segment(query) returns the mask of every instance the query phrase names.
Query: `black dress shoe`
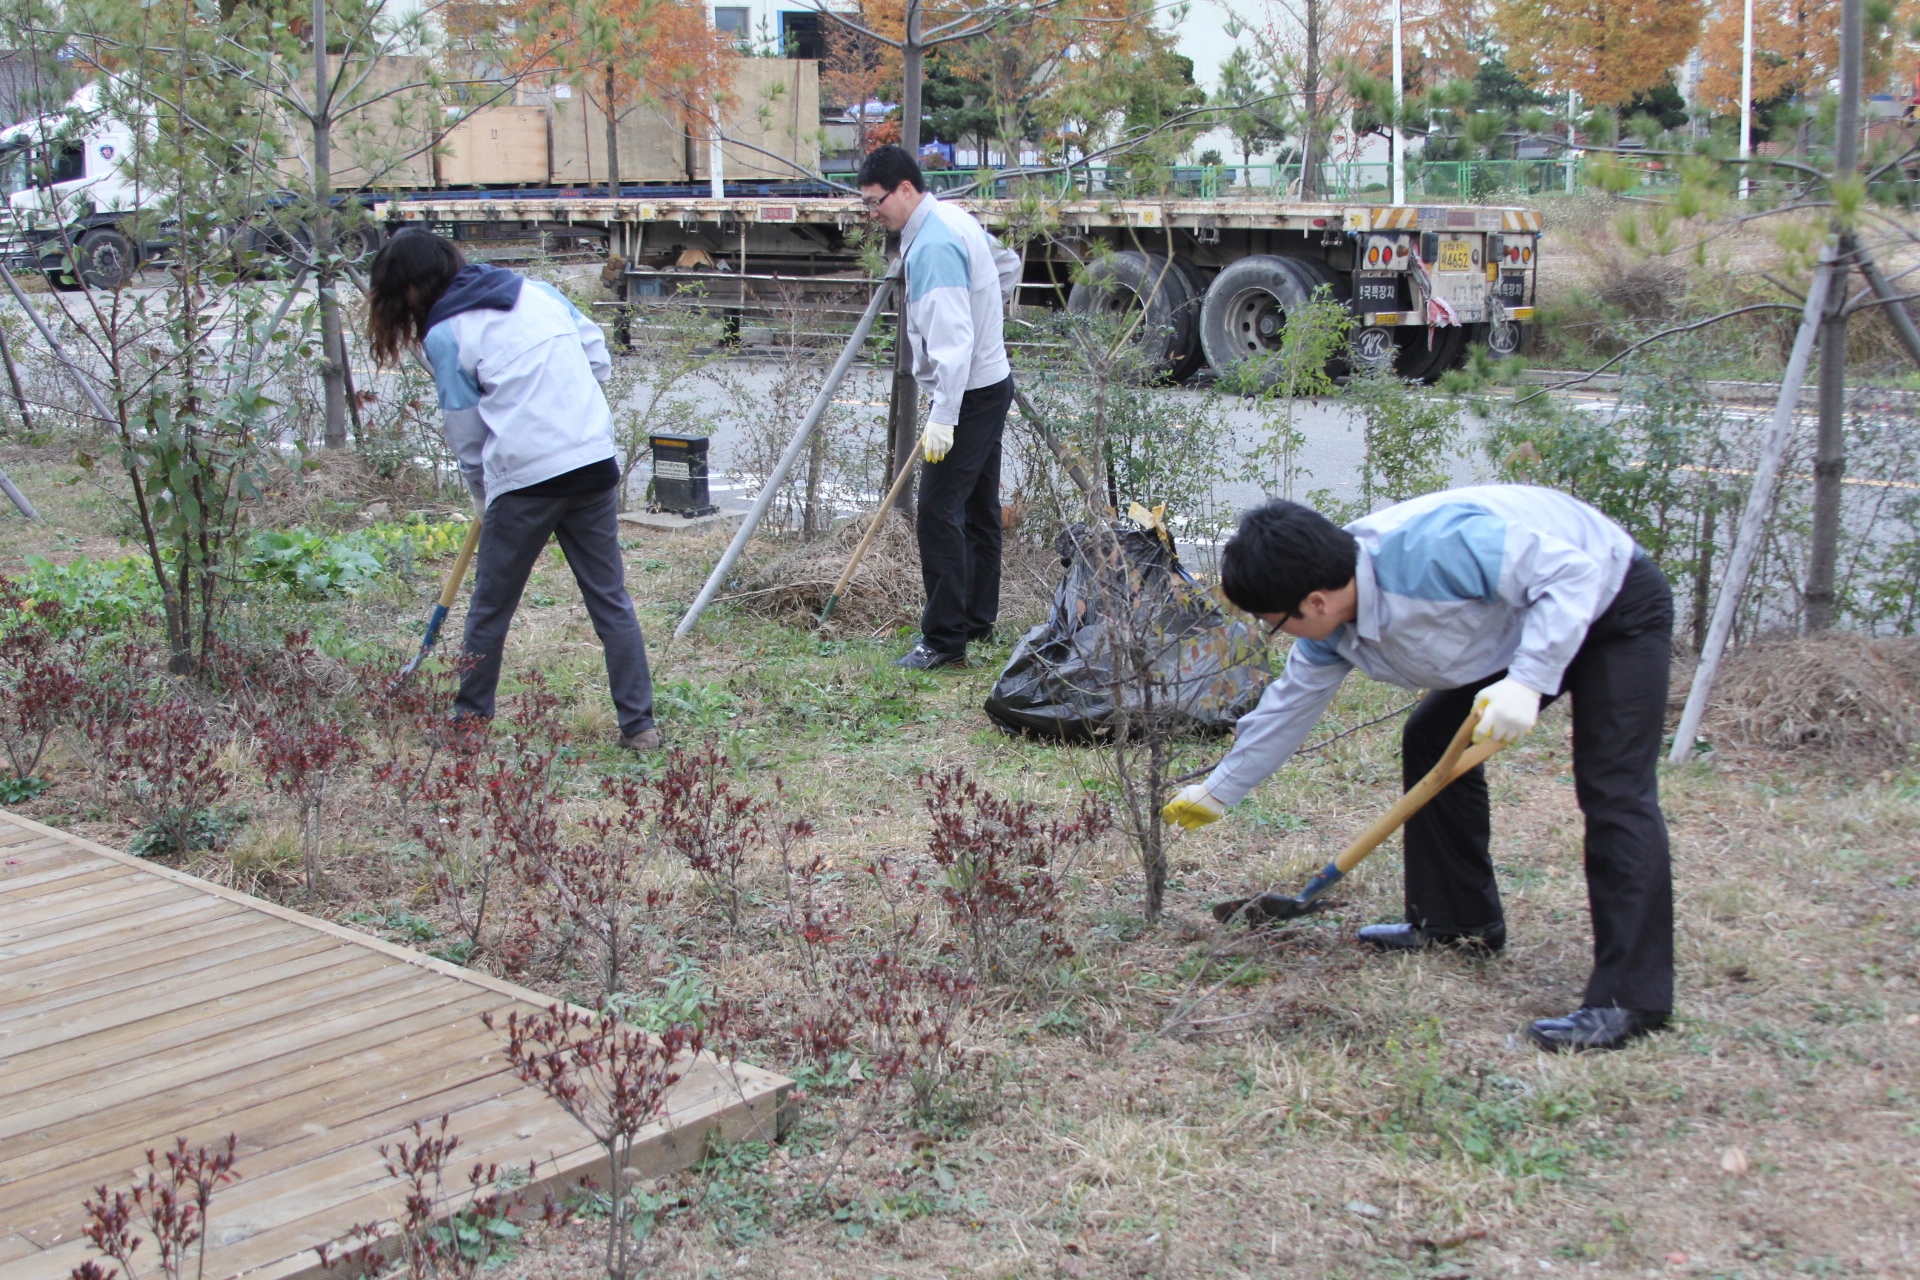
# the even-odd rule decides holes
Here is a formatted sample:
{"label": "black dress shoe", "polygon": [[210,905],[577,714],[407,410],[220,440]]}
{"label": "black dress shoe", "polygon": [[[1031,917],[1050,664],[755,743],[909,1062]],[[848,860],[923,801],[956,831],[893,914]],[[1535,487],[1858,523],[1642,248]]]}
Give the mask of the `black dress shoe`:
{"label": "black dress shoe", "polygon": [[912,670],[928,670],[951,665],[965,665],[965,654],[944,653],[930,648],[921,642],[906,654],[895,660],[893,665]]}
{"label": "black dress shoe", "polygon": [[1431,930],[1408,923],[1383,924],[1366,926],[1359,930],[1357,939],[1385,952],[1419,951],[1442,945],[1455,947],[1463,951],[1491,954],[1501,951],[1506,943],[1506,932],[1503,921],[1486,926],[1463,930]]}
{"label": "black dress shoe", "polygon": [[1527,1028],[1527,1035],[1537,1046],[1550,1051],[1577,1052],[1620,1048],[1631,1039],[1666,1026],[1669,1016],[1666,1012],[1625,1009],[1617,1007],[1583,1007],[1566,1016],[1535,1021]]}

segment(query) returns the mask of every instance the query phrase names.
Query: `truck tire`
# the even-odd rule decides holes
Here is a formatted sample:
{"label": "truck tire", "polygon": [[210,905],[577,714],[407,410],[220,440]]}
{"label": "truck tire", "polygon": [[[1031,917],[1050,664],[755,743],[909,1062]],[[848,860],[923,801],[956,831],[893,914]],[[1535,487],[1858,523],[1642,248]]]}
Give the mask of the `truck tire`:
{"label": "truck tire", "polygon": [[1191,278],[1160,255],[1128,250],[1117,253],[1092,265],[1069,292],[1068,309],[1072,315],[1087,317],[1100,316],[1118,320],[1139,314],[1139,326],[1135,341],[1140,359],[1139,376],[1144,383],[1174,378],[1176,369],[1191,359],[1198,349],[1194,320],[1197,299],[1192,291]]}
{"label": "truck tire", "polygon": [[[1280,352],[1288,314],[1310,303],[1321,284],[1333,285],[1333,296],[1339,297],[1339,279],[1319,262],[1279,255],[1254,255],[1232,262],[1216,276],[1205,296],[1201,312],[1201,336],[1209,364],[1223,377],[1231,376],[1243,363]],[[1263,377],[1278,377],[1277,370]]]}
{"label": "truck tire", "polygon": [[68,265],[66,256],[63,252],[41,258],[40,264],[42,272],[52,290],[56,292],[78,292],[84,288],[80,280],[72,273],[66,269]]}
{"label": "truck tire", "polygon": [[119,289],[130,283],[138,271],[138,251],[124,234],[112,227],[96,227],[81,236],[75,248],[75,274],[85,286],[100,289]]}
{"label": "truck tire", "polygon": [[369,264],[384,242],[385,237],[381,227],[372,221],[363,221],[338,231],[336,237],[336,250],[349,265],[363,267]]}
{"label": "truck tire", "polygon": [[304,266],[312,261],[312,236],[305,223],[295,218],[270,215],[248,224],[240,241],[245,257],[245,274],[262,279],[289,278],[297,269],[294,263]]}
{"label": "truck tire", "polygon": [[1443,374],[1459,366],[1465,359],[1469,337],[1467,327],[1452,325],[1431,328],[1431,346],[1427,345],[1427,332],[1415,327],[1404,331],[1411,337],[1399,339],[1399,353],[1396,358],[1395,371],[1401,378],[1430,384],[1437,383]]}
{"label": "truck tire", "polygon": [[1200,315],[1208,285],[1200,273],[1185,257],[1176,256],[1171,259],[1175,272],[1184,276],[1191,296],[1186,312],[1191,336],[1186,341],[1186,353],[1174,366],[1168,376],[1169,382],[1184,383],[1207,364],[1206,357],[1200,337]]}

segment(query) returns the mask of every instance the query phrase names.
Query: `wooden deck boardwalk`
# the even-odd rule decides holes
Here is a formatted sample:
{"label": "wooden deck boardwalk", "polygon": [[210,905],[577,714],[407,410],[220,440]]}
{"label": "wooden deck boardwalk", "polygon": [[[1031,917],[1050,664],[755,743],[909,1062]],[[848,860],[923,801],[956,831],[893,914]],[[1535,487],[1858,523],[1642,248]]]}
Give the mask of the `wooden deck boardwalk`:
{"label": "wooden deck boardwalk", "polygon": [[[501,1040],[479,1018],[552,1003],[536,993],[188,876],[0,811],[0,1280],[63,1280],[90,1252],[80,1235],[82,1203],[97,1186],[124,1189],[145,1166],[145,1152],[182,1136],[195,1145],[238,1135],[238,1180],[213,1200],[207,1276],[285,1280],[317,1274],[316,1245],[340,1239],[352,1223],[391,1219],[399,1199],[375,1149],[403,1135],[411,1122],[451,1114],[461,1181],[475,1160],[540,1167],[533,1190],[575,1185],[584,1173],[606,1182],[600,1150],[576,1121],[506,1072]],[[746,1066],[729,1073],[703,1059],[669,1096],[669,1125],[656,1129],[636,1165],[662,1173],[698,1160],[711,1132],[730,1140],[773,1134],[792,1082]]]}

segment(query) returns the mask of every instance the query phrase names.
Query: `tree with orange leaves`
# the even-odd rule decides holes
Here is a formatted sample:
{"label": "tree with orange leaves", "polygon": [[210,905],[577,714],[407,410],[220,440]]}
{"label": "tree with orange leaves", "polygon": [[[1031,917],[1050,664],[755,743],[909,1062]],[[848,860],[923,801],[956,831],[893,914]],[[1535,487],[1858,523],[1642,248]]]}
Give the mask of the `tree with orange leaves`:
{"label": "tree with orange leaves", "polygon": [[[1478,71],[1491,26],[1491,7],[1486,0],[1404,0],[1402,13],[1405,71],[1409,93],[1418,88],[1432,89],[1453,80],[1472,80]],[[1391,78],[1392,6],[1368,4],[1341,28],[1338,52],[1352,69],[1382,80]]]}
{"label": "tree with orange leaves", "polygon": [[[863,154],[868,150],[872,127],[880,124],[880,114],[869,115],[873,103],[883,100],[888,91],[897,93],[901,75],[900,52],[880,40],[853,27],[837,23],[826,23],[824,32],[826,49],[818,71],[822,100],[854,109],[858,131],[857,148]],[[867,27],[888,25],[874,0],[862,0],[851,11]]]}
{"label": "tree with orange leaves", "polygon": [[[1768,102],[1790,94],[1799,98],[1822,91],[1838,71],[1840,0],[1754,0],[1753,101]],[[1739,110],[1744,6],[1728,4],[1706,28],[1701,45],[1703,70],[1699,91],[1709,109],[1731,113]],[[1897,40],[1890,23],[1874,29],[1870,21],[1863,43],[1865,83],[1885,82]]]}
{"label": "tree with orange leaves", "polygon": [[1494,28],[1508,47],[1506,62],[1529,84],[1576,91],[1587,104],[1612,107],[1627,102],[1638,92],[1656,86],[1690,54],[1699,37],[1704,6],[1700,0],[1501,0],[1494,11]]}
{"label": "tree with orange leaves", "polygon": [[696,133],[710,132],[729,87],[732,49],[727,38],[708,24],[705,6],[691,0],[525,0],[517,13],[516,38],[523,49],[538,50],[545,66],[580,92],[602,114],[605,123],[610,195],[620,192],[618,126],[636,107],[648,105],[668,110]]}

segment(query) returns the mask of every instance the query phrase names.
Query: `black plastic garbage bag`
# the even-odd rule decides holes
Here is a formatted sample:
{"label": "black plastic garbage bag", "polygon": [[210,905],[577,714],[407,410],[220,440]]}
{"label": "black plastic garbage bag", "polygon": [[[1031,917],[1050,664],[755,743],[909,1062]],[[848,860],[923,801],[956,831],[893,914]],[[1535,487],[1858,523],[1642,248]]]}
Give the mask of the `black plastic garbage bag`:
{"label": "black plastic garbage bag", "polygon": [[1093,743],[1116,730],[1116,697],[1129,716],[1152,711],[1175,718],[1175,731],[1222,734],[1255,705],[1270,676],[1263,643],[1249,623],[1228,619],[1184,569],[1169,543],[1154,531],[1120,528],[1107,535],[1078,524],[1062,532],[1056,544],[1067,572],[1056,593],[1050,618],[1020,639],[985,703],[985,710],[1001,728],[1056,740]]}

